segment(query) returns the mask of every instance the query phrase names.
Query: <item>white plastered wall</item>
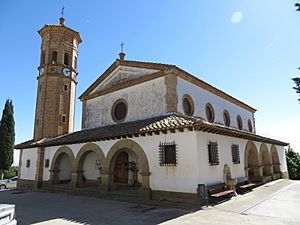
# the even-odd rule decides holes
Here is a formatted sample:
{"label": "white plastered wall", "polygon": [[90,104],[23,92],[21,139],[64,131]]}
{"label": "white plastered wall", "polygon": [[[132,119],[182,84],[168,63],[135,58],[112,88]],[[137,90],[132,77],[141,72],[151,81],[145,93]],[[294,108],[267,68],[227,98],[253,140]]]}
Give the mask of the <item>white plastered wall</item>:
{"label": "white plastered wall", "polygon": [[120,98],[125,99],[128,105],[128,111],[127,116],[124,122],[139,120],[158,116],[162,115],[166,112],[165,105],[166,86],[164,77],[161,77],[145,82],[123,89],[101,96],[90,99],[86,101],[86,116],[85,127],[90,128],[108,125],[117,124],[112,118],[111,112],[113,104]]}
{"label": "white plastered wall", "polygon": [[277,145],[275,146],[278,152],[278,156],[280,161],[281,166],[280,164],[280,171],[282,172],[286,172],[288,171],[285,152],[284,146],[279,146]]}
{"label": "white plastered wall", "polygon": [[[35,180],[36,172],[37,155],[38,149],[36,148],[32,148],[30,149],[23,149],[22,158],[22,164],[20,173],[21,173],[20,179],[31,180]],[[26,160],[30,160],[30,167],[26,168]]]}
{"label": "white plastered wall", "polygon": [[[224,182],[223,175],[223,171],[225,163],[229,166],[231,173],[232,178],[245,177],[244,166],[244,157],[245,147],[248,141],[248,140],[230,137],[214,134],[203,132],[197,132],[197,148],[198,154],[197,156],[199,168],[197,169],[200,171],[199,182],[205,184],[222,183]],[[208,147],[209,141],[217,142],[218,146],[219,160],[219,165],[215,165],[211,166],[209,163],[208,154]],[[240,159],[240,164],[233,164],[232,159],[231,147],[233,143],[239,145]]]}
{"label": "white plastered wall", "polygon": [[[95,152],[91,152],[87,154],[84,160],[83,165],[84,175],[86,179],[91,180],[97,180],[100,174],[99,173],[98,167],[96,163],[97,159],[99,161],[97,154]],[[101,166],[100,164],[99,166]]]}
{"label": "white plastered wall", "polygon": [[223,116],[223,112],[226,108],[230,115],[230,127],[237,127],[237,115],[241,116],[243,124],[243,130],[248,130],[248,120],[249,118],[252,122],[254,128],[253,119],[253,113],[241,107],[232,103],[227,100],[215,95],[210,92],[182,79],[182,78],[177,77],[177,83],[178,105],[178,112],[184,114],[182,103],[182,99],[185,94],[187,94],[191,96],[193,100],[195,108],[194,112],[194,116],[197,116],[206,119],[206,115],[205,110],[206,104],[209,103],[213,106],[215,115],[215,123],[219,123],[224,124]]}

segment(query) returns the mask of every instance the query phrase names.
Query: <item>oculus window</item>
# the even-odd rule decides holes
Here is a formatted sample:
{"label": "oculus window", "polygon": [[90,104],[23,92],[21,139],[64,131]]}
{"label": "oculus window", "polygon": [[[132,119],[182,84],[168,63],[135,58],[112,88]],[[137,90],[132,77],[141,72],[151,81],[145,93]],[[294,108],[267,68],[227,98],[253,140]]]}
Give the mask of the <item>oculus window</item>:
{"label": "oculus window", "polygon": [[188,95],[184,95],[182,100],[183,110],[186,115],[191,116],[194,114],[194,105],[192,97]]}
{"label": "oculus window", "polygon": [[112,117],[114,121],[118,123],[124,121],[127,115],[128,110],[127,103],[124,99],[118,99],[114,104],[112,108]]}

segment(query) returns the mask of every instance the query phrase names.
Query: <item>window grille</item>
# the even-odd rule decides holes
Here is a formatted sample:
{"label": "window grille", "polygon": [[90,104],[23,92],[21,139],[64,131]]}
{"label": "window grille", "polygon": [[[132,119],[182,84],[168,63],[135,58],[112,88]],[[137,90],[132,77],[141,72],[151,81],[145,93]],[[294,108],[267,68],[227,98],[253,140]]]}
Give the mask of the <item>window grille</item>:
{"label": "window grille", "polygon": [[177,146],[175,143],[175,141],[172,142],[160,143],[159,144],[159,160],[160,166],[176,166],[177,164],[178,159],[177,158]]}
{"label": "window grille", "polygon": [[232,147],[232,160],[234,164],[240,164],[240,158],[239,149],[239,145],[233,144]]}
{"label": "window grille", "polygon": [[211,166],[214,165],[219,165],[219,159],[218,150],[218,146],[217,142],[209,142],[208,146],[209,162]]}

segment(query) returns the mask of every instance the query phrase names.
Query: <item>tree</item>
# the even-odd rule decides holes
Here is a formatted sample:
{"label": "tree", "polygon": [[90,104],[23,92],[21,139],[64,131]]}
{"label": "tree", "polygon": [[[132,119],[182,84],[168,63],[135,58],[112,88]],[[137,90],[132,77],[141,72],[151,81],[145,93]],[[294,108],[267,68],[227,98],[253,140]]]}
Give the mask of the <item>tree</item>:
{"label": "tree", "polygon": [[291,179],[295,179],[299,180],[300,178],[300,156],[298,152],[296,152],[289,146],[287,151],[286,152],[287,167],[288,167],[289,176]]}
{"label": "tree", "polygon": [[[300,95],[300,77],[296,77],[291,79],[295,82],[296,86],[297,87],[293,87],[293,90],[294,88],[299,95]],[[296,11],[300,11],[300,3],[295,3]],[[300,103],[300,98],[298,100]],[[299,70],[300,68],[300,67],[298,68]]]}
{"label": "tree", "polygon": [[2,116],[0,123],[0,174],[2,179],[3,177],[3,171],[9,169],[13,162],[13,155],[15,140],[15,125],[14,118],[13,105],[11,100],[7,100],[3,111]]}
{"label": "tree", "polygon": [[[295,89],[298,94],[300,95],[300,77],[296,77],[291,79],[295,82],[296,86],[292,88]],[[300,98],[298,100],[300,103]]]}

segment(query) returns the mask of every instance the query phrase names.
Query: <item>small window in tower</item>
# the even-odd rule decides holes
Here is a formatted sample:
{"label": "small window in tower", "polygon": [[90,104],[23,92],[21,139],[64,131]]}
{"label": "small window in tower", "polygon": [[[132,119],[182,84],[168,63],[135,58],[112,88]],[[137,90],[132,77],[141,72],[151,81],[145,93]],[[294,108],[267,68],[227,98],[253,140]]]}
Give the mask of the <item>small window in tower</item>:
{"label": "small window in tower", "polygon": [[66,115],[64,115],[66,114],[62,115],[61,120],[62,123],[66,123]]}
{"label": "small window in tower", "polygon": [[28,158],[26,161],[26,168],[29,168],[30,166],[30,160]]}
{"label": "small window in tower", "polygon": [[42,51],[41,56],[41,64],[45,64],[45,51]]}
{"label": "small window in tower", "polygon": [[49,168],[50,160],[49,159],[45,159],[45,168]]}
{"label": "small window in tower", "polygon": [[64,55],[64,64],[68,66],[69,64],[69,55],[70,54],[66,53]]}
{"label": "small window in tower", "polygon": [[63,91],[66,92],[68,91],[68,86],[69,85],[65,84],[63,86]]}
{"label": "small window in tower", "polygon": [[77,69],[77,57],[75,55],[74,62],[74,68]]}
{"label": "small window in tower", "polygon": [[52,51],[51,62],[52,64],[56,64],[57,62],[57,51]]}

